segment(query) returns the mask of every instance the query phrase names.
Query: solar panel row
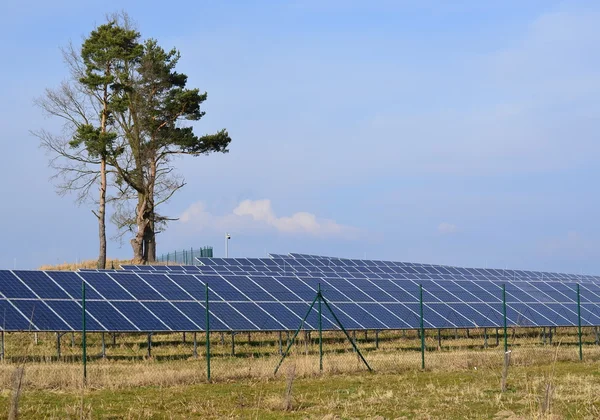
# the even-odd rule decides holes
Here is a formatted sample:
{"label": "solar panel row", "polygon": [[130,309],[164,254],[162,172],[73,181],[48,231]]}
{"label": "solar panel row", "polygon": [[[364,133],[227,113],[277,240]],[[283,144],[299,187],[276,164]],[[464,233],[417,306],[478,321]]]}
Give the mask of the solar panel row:
{"label": "solar panel row", "polygon": [[[92,331],[203,331],[205,324],[205,285],[209,285],[211,329],[216,331],[293,330],[298,327],[316,293],[319,282],[325,297],[347,329],[410,329],[419,327],[419,284],[423,284],[425,328],[457,328],[496,327],[502,325],[502,282],[497,280],[408,279],[319,277],[292,275],[287,276],[189,273],[194,266],[167,269],[131,268],[136,271],[102,272],[0,271],[0,327],[5,330],[68,331],[81,331],[81,283],[85,280],[88,329]],[[577,324],[576,283],[561,281],[516,281],[506,282],[508,324],[516,326],[571,326]],[[589,282],[581,285],[581,308],[583,325],[600,325],[600,284]],[[337,329],[331,317],[325,312],[323,329]],[[306,321],[305,328],[315,329],[317,313],[313,312]]]}

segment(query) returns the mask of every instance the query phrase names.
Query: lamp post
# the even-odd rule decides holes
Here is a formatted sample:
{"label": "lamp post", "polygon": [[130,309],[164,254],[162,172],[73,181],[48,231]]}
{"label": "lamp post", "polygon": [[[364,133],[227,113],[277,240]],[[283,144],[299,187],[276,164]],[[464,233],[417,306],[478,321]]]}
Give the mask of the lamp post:
{"label": "lamp post", "polygon": [[230,238],[231,240],[231,235],[228,233],[227,232],[225,237],[226,253],[226,258],[228,258],[228,245]]}

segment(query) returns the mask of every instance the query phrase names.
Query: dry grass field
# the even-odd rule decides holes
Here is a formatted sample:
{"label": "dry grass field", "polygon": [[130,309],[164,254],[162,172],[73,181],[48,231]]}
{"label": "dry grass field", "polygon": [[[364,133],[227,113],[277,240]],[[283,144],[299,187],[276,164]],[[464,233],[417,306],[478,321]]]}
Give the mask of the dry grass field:
{"label": "dry grass field", "polygon": [[552,345],[542,345],[539,331],[519,330],[509,337],[512,353],[507,392],[500,392],[503,352],[501,338],[498,348],[494,337],[488,337],[489,347],[484,349],[481,331],[471,331],[468,339],[461,330],[456,338],[453,330],[444,331],[440,349],[435,331],[427,333],[426,370],[421,370],[420,341],[414,331],[380,333],[377,349],[372,332],[365,338],[363,333],[356,333],[357,342],[374,372],[368,372],[348,343],[338,333],[324,333],[324,369],[321,374],[315,334],[309,339],[302,333],[276,377],[272,373],[280,359],[278,333],[236,334],[235,355],[231,356],[231,335],[215,333],[211,335],[211,383],[207,382],[204,334],[198,334],[198,358],[193,357],[192,334],[188,333],[184,343],[182,334],[154,335],[151,356],[147,354],[146,335],[118,334],[114,346],[110,335],[106,335],[106,358],[101,357],[100,334],[89,334],[87,386],[83,387],[80,336],[76,335],[72,346],[70,333],[61,338],[61,359],[57,359],[55,334],[40,333],[36,344],[32,333],[6,334],[6,361],[0,365],[0,413],[9,413],[15,387],[15,372],[23,366],[20,398],[18,402],[20,418],[208,418],[231,417],[254,418],[360,418],[380,416],[387,418],[600,418],[600,346],[595,345],[593,330],[586,330],[583,363],[578,360],[577,336],[572,329],[557,331]]}

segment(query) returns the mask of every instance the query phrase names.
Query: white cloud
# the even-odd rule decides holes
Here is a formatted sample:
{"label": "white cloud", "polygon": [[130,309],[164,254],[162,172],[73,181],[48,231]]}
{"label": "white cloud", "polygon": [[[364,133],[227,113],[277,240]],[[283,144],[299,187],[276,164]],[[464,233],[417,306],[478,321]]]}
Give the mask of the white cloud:
{"label": "white cloud", "polygon": [[458,229],[456,225],[447,222],[443,222],[438,225],[438,232],[442,234],[449,234],[456,233]]}
{"label": "white cloud", "polygon": [[235,207],[231,213],[220,215],[213,214],[207,210],[203,202],[194,203],[180,215],[179,222],[193,229],[204,231],[216,231],[221,232],[225,231],[238,232],[261,231],[270,230],[285,234],[298,234],[322,237],[328,236],[343,237],[349,239],[356,238],[359,232],[357,228],[340,224],[330,219],[319,218],[314,214],[306,212],[296,212],[289,216],[277,216],[272,207],[271,200],[267,199],[260,200],[244,200]]}
{"label": "white cloud", "polygon": [[598,254],[598,244],[576,231],[569,231],[565,234],[549,238],[542,242],[540,248],[543,254],[555,258],[577,259],[592,258],[597,258]]}

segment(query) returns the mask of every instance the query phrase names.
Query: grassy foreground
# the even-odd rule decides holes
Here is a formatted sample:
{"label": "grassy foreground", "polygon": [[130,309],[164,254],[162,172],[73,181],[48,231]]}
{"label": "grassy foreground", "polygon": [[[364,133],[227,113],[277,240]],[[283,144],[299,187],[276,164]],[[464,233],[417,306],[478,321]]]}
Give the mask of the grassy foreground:
{"label": "grassy foreground", "polygon": [[[597,363],[557,362],[551,366],[535,366],[514,368],[509,375],[509,389],[504,394],[500,392],[500,372],[488,369],[454,372],[417,371],[394,374],[360,373],[299,378],[293,381],[290,401],[291,409],[287,410],[286,391],[291,378],[269,379],[245,379],[228,382],[179,386],[150,386],[121,389],[24,390],[20,403],[20,418],[213,418],[233,417],[252,418],[360,418],[380,416],[387,418],[492,418],[500,419],[531,418],[600,418],[600,373]],[[550,413],[542,413],[542,403],[545,398],[546,384],[552,384]],[[3,389],[0,399],[0,413],[8,413],[10,390]]]}

